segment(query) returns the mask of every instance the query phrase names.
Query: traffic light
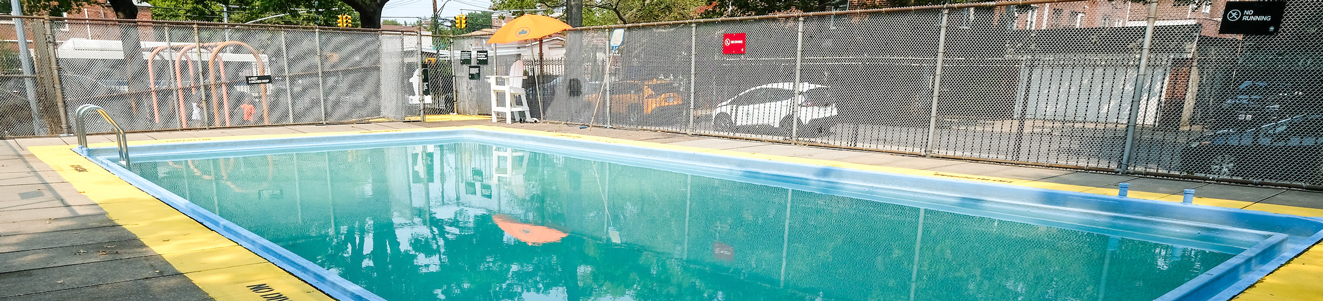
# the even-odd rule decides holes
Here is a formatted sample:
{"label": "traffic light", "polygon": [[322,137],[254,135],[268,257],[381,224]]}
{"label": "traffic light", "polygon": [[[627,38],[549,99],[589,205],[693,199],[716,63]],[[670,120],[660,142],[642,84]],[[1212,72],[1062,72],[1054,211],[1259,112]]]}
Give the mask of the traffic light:
{"label": "traffic light", "polygon": [[455,18],[455,28],[466,28],[467,24],[467,19],[466,15],[457,15]]}
{"label": "traffic light", "polygon": [[348,26],[353,26],[353,17],[352,17],[348,15],[341,15],[338,17],[336,17],[335,24],[337,26],[341,26],[341,28],[348,28]]}

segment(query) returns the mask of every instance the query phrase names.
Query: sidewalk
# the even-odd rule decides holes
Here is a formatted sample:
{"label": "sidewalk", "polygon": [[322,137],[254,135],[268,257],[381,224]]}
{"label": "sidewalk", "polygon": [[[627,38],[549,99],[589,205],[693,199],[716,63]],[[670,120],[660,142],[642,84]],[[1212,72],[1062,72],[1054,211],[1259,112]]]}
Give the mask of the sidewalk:
{"label": "sidewalk", "polygon": [[[169,300],[207,300],[210,296],[122,225],[107,217],[103,209],[78,191],[54,170],[27,151],[30,146],[77,144],[74,137],[0,140],[0,300],[61,300],[95,296],[104,299]],[[905,156],[873,152],[833,149],[645,131],[594,128],[557,124],[507,124],[476,120],[420,123],[393,123],[290,126],[129,134],[130,141],[182,139],[269,134],[345,132],[472,125],[496,126],[762,154],[911,169],[938,177],[1013,182],[1020,185],[1114,195],[1117,183],[1129,182],[1132,196],[1178,202],[1184,188],[1197,189],[1197,196],[1229,200],[1215,205],[1300,215],[1323,216],[1323,192],[1229,185],[1087,172]],[[1323,294],[1323,285],[1269,280],[1292,277],[1284,275],[1279,278],[1269,277],[1258,285],[1280,287],[1272,290],[1292,290],[1302,294]],[[1308,269],[1291,269],[1296,265],[1310,265],[1315,263],[1293,262],[1274,274],[1308,274]],[[1239,297],[1291,298],[1252,289]],[[89,143],[112,142],[113,136],[89,136]]]}
{"label": "sidewalk", "polygon": [[108,217],[102,208],[83,195],[46,165],[22,148],[26,145],[64,144],[58,137],[17,141],[0,139],[0,255],[0,300],[71,300],[91,298],[110,300],[207,300],[212,299],[128,230]]}

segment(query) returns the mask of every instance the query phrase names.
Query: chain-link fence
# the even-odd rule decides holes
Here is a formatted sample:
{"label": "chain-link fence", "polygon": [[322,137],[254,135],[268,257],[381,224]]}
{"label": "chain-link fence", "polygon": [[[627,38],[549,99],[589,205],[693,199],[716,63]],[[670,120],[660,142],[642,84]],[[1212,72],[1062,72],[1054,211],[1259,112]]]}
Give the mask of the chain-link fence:
{"label": "chain-link fence", "polygon": [[[1290,2],[1281,29],[1274,35],[1217,34],[1226,1],[1178,2],[1167,0],[1151,4],[1120,1],[1044,1],[962,4],[948,6],[775,16],[574,29],[564,34],[566,48],[562,70],[541,74],[551,80],[537,81],[547,120],[599,125],[1024,164],[1318,188],[1323,184],[1323,103],[1316,46],[1323,40],[1309,33],[1320,29],[1322,4]],[[487,114],[486,80],[460,80],[458,84],[478,92],[459,96],[461,112]],[[611,47],[612,31],[623,30],[623,44]],[[466,47],[481,48],[486,37],[471,37]],[[744,44],[742,54],[725,53],[731,44]],[[529,74],[539,74],[529,57],[524,59]],[[486,76],[494,66],[480,66]]]}
{"label": "chain-link fence", "polygon": [[0,22],[0,31],[12,33],[13,39],[6,39],[0,49],[0,88],[4,89],[0,96],[0,137],[39,135],[46,135],[63,132],[59,102],[54,100],[59,98],[55,91],[50,89],[56,84],[51,82],[53,70],[37,62],[49,62],[52,53],[50,49],[40,47],[33,49],[31,41],[27,41],[28,37],[39,36],[47,30],[38,23],[9,20],[9,22]]}
{"label": "chain-link fence", "polygon": [[[0,80],[8,92],[0,100],[6,136],[41,136],[71,133],[74,110],[85,103],[104,107],[125,131],[142,131],[283,124],[359,122],[377,120],[399,120],[418,115],[424,109],[418,100],[419,65],[423,57],[423,38],[416,32],[364,31],[295,27],[251,26],[235,24],[163,22],[157,21],[121,23],[105,20],[26,18],[26,41],[34,71],[22,71],[17,38],[9,41],[0,56],[5,71]],[[88,132],[109,132],[108,124],[89,121]],[[441,68],[432,77],[450,80],[449,69]],[[14,18],[6,18],[9,33],[14,31]],[[30,89],[36,92],[32,98],[25,92]],[[35,82],[28,88],[28,78]]]}
{"label": "chain-link fence", "polygon": [[[434,37],[408,32],[363,31],[286,27],[249,27],[229,24],[26,19],[27,56],[12,38],[0,54],[1,112],[6,137],[69,133],[73,108],[86,103],[102,105],[130,131],[279,124],[397,120],[423,113],[490,114],[492,75],[510,75],[511,62],[522,60],[530,112],[544,120],[1024,164],[1319,188],[1323,183],[1323,90],[1317,58],[1322,4],[1289,2],[1281,28],[1273,35],[1218,34],[1226,2],[1156,2],[1041,0],[693,21],[576,29],[563,33],[563,49],[542,59],[529,55],[531,44],[491,45],[485,36]],[[246,78],[270,74],[272,83],[248,85]],[[417,104],[422,89],[434,97],[432,104]],[[610,37],[623,30],[623,42],[613,48]],[[488,53],[488,64],[477,64],[477,51]],[[442,61],[419,73],[420,61]],[[419,87],[420,77],[430,77],[430,85]],[[18,32],[11,17],[7,32]],[[472,62],[459,62],[465,50]],[[109,130],[92,123],[93,132]]]}

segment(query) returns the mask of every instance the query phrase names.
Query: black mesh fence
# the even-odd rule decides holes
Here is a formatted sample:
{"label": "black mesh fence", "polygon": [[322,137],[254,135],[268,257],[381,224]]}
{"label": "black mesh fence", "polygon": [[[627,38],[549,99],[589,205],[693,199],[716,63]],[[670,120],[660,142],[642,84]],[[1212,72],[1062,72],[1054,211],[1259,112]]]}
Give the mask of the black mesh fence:
{"label": "black mesh fence", "polygon": [[[516,75],[533,116],[542,120],[1025,164],[1317,188],[1323,183],[1323,101],[1316,47],[1321,7],[1313,3],[1289,3],[1280,29],[1271,35],[1219,34],[1225,2],[1187,4],[1077,1],[1073,2],[956,4],[942,8],[860,11],[575,29],[538,41],[487,45],[487,36],[434,37],[408,32],[249,27],[214,24],[124,24],[92,20],[26,20],[28,57],[20,55],[17,39],[0,48],[0,113],[5,136],[43,136],[70,133],[73,109],[85,103],[103,106],[129,131],[281,124],[399,120],[423,113],[492,114],[492,83],[507,85],[495,75]],[[247,84],[247,77],[269,74],[270,84]],[[422,90],[434,97],[431,103],[420,103]],[[489,56],[485,65],[472,56],[481,52]],[[422,74],[420,61],[436,61]],[[91,132],[110,130],[92,121]],[[431,80],[426,88],[417,84],[423,76]],[[523,69],[509,70],[517,60]]]}
{"label": "black mesh fence", "polygon": [[[208,23],[119,23],[107,20],[45,19],[25,19],[31,71],[23,72],[17,39],[7,43],[0,55],[0,83],[10,97],[0,97],[5,136],[47,136],[72,133],[76,107],[87,104],[101,106],[125,131],[144,131],[309,123],[333,123],[404,119],[419,114],[422,106],[413,100],[418,92],[411,84],[418,74],[423,44],[418,32],[359,31],[286,27],[269,27]],[[107,123],[89,119],[87,130],[94,133],[111,131]],[[14,32],[14,18],[9,18],[8,30]]]}
{"label": "black mesh fence", "polygon": [[[958,5],[927,9],[849,12],[587,28],[564,33],[564,56],[544,60],[565,69],[551,69],[536,83],[546,111],[543,120],[851,148],[1035,165],[1307,187],[1323,186],[1323,117],[1319,68],[1311,45],[1320,44],[1318,6],[1311,3],[1289,3],[1282,27],[1273,35],[1218,34],[1225,2],[1185,4],[1080,1],[1016,5],[1012,2]],[[532,59],[525,57],[528,74],[538,74]],[[726,51],[731,43],[745,45],[739,54]],[[619,46],[610,42],[617,33],[623,37]],[[475,110],[486,103],[473,98]]]}

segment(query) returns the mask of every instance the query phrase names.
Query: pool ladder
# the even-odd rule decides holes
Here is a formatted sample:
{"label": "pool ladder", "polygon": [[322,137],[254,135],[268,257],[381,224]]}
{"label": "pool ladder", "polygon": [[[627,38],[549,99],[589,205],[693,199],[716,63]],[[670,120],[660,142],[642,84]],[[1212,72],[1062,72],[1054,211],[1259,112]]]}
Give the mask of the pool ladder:
{"label": "pool ladder", "polygon": [[125,133],[121,128],[109,115],[102,107],[91,104],[86,104],[77,108],[76,112],[75,125],[79,146],[83,150],[88,150],[84,117],[88,112],[95,111],[114,128],[117,139],[117,143],[121,165],[126,167],[130,164],[127,146],[127,139]]}

